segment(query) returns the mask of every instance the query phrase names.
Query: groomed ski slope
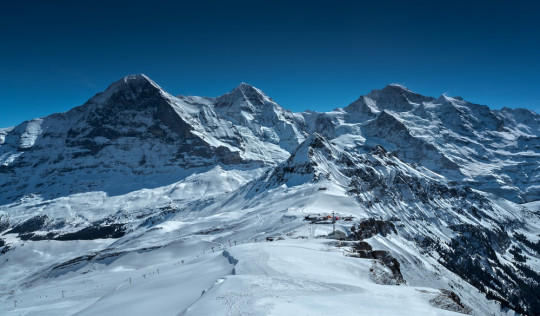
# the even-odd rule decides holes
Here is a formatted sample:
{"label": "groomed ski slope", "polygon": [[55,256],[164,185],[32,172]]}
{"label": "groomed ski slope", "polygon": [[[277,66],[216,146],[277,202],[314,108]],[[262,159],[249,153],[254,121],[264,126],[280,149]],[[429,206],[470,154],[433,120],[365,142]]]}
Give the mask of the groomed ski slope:
{"label": "groomed ski slope", "polygon": [[369,273],[374,260],[345,257],[343,251],[323,239],[300,239],[234,245],[224,250],[189,256],[188,251],[201,251],[198,246],[189,242],[182,242],[148,253],[133,253],[125,256],[108,265],[101,265],[88,274],[72,273],[57,277],[54,282],[38,284],[18,296],[18,306],[5,309],[5,315],[242,315],[450,315],[458,314],[431,306],[429,301],[440,293],[437,289],[398,285],[377,285]]}
{"label": "groomed ski slope", "polygon": [[232,260],[236,260],[235,273],[219,280],[193,304],[180,315],[342,315],[454,315],[455,313],[436,309],[428,303],[429,299],[437,295],[438,291],[405,286],[378,285],[370,278],[372,261],[345,257],[342,251],[320,240],[290,240],[261,244],[251,244],[234,247],[225,255]]}

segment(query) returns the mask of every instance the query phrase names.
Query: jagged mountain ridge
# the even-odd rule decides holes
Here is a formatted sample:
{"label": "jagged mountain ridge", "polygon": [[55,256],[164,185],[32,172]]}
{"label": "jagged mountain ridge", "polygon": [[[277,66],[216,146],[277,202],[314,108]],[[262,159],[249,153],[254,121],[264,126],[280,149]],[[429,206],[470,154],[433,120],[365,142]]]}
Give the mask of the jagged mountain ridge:
{"label": "jagged mountain ridge", "polygon": [[[290,118],[292,114],[284,110],[258,91],[251,98],[259,97],[268,103],[264,113],[258,113],[264,125],[241,126],[227,120],[230,116],[220,114],[221,106],[228,96],[213,100],[203,98],[177,98],[165,92],[145,75],[127,76],[111,85],[106,91],[95,96],[85,104],[67,112],[25,122],[6,133],[0,148],[0,171],[4,176],[0,181],[2,201],[10,201],[27,194],[42,194],[49,198],[73,193],[100,190],[113,194],[127,193],[135,189],[171,183],[199,170],[207,170],[217,164],[230,165],[243,165],[250,168],[268,166],[286,158],[289,154],[280,144],[287,148],[296,147],[303,138]],[[244,97],[234,98],[238,90],[245,89],[242,85],[231,92],[237,107],[251,102]],[[253,115],[260,108],[258,104],[248,115]],[[121,182],[129,182],[126,187],[120,186]],[[274,129],[269,128],[272,124],[278,127]],[[237,111],[241,115],[249,112]],[[269,121],[263,121],[265,114]]]}
{"label": "jagged mountain ridge", "polygon": [[420,164],[455,181],[466,181],[470,186],[499,195],[516,202],[526,202],[538,200],[540,192],[538,167],[540,142],[539,115],[529,110],[517,109],[490,110],[487,106],[467,102],[459,97],[451,98],[443,95],[438,98],[424,97],[398,85],[390,85],[381,90],[375,90],[344,108],[326,113],[307,113],[303,115],[311,121],[309,132],[316,131],[328,138],[333,139],[345,135],[356,135],[354,147],[370,147],[379,144],[392,151],[407,162]]}
{"label": "jagged mountain ridge", "polygon": [[[144,75],[126,76],[81,106],[67,112],[25,122],[11,130],[3,129],[0,147],[0,171],[5,176],[0,185],[3,202],[12,201],[26,194],[37,193],[53,197],[68,193],[104,190],[112,194],[125,193],[136,187],[114,188],[119,176],[144,186],[141,182],[163,184],[170,180],[149,180],[176,172],[176,179],[189,175],[199,168],[208,168],[216,164],[232,165],[253,164],[263,167],[277,164],[285,160],[308,135],[316,132],[330,139],[348,137],[353,141],[341,147],[370,149],[379,143],[409,163],[417,163],[457,181],[466,181],[473,187],[497,194],[515,202],[533,201],[540,198],[539,152],[540,115],[523,109],[493,111],[486,107],[444,96],[438,98],[424,97],[398,85],[390,85],[381,90],[375,90],[344,108],[326,113],[308,112],[295,114],[282,108],[260,90],[244,83],[225,95],[215,98],[191,97],[173,97]],[[70,183],[69,189],[63,186],[66,178],[76,178],[78,172],[92,175],[93,180]]]}

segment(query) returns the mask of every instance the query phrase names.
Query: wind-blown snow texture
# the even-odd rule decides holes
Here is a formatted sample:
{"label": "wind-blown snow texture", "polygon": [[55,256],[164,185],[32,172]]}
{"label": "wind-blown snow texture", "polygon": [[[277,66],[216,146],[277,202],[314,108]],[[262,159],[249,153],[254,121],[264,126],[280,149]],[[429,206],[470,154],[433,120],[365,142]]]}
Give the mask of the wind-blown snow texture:
{"label": "wind-blown snow texture", "polygon": [[[219,98],[172,96],[143,74],[125,77],[79,107],[0,130],[0,311],[6,315],[137,314],[183,315],[300,314],[477,314],[535,314],[540,308],[540,207],[540,115],[524,109],[491,110],[486,106],[469,103],[458,97],[426,97],[394,84],[363,96],[348,106],[325,113],[312,112],[294,113],[284,109],[258,89],[244,83]],[[335,211],[341,219],[335,226],[347,236],[342,243],[324,238],[333,227],[312,219]]]}

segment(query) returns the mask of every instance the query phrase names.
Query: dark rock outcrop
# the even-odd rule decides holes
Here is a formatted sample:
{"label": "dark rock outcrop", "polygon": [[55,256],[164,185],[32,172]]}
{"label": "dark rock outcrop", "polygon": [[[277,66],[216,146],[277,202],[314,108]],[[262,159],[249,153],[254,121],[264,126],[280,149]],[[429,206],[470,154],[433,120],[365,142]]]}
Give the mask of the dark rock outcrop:
{"label": "dark rock outcrop", "polygon": [[392,233],[398,234],[393,223],[389,221],[379,220],[371,218],[365,220],[354,226],[355,227],[351,229],[353,238],[356,240],[360,240],[367,239],[375,235],[379,235],[386,236]]}
{"label": "dark rock outcrop", "polygon": [[91,240],[105,238],[118,238],[123,237],[126,233],[126,229],[125,225],[121,224],[113,224],[105,226],[94,225],[72,233],[67,233],[59,236],[54,239],[63,241],[70,240]]}
{"label": "dark rock outcrop", "polygon": [[5,233],[13,233],[22,234],[29,233],[42,229],[45,225],[49,218],[47,215],[37,215],[17,225],[10,230]]}

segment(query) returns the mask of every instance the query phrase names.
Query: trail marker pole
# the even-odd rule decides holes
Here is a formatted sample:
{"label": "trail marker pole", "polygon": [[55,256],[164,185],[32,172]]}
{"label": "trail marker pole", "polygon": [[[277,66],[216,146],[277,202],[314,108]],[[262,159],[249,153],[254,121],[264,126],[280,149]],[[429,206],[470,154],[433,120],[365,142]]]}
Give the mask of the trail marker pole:
{"label": "trail marker pole", "polygon": [[333,230],[333,234],[335,234],[335,213],[333,210],[332,215]]}

